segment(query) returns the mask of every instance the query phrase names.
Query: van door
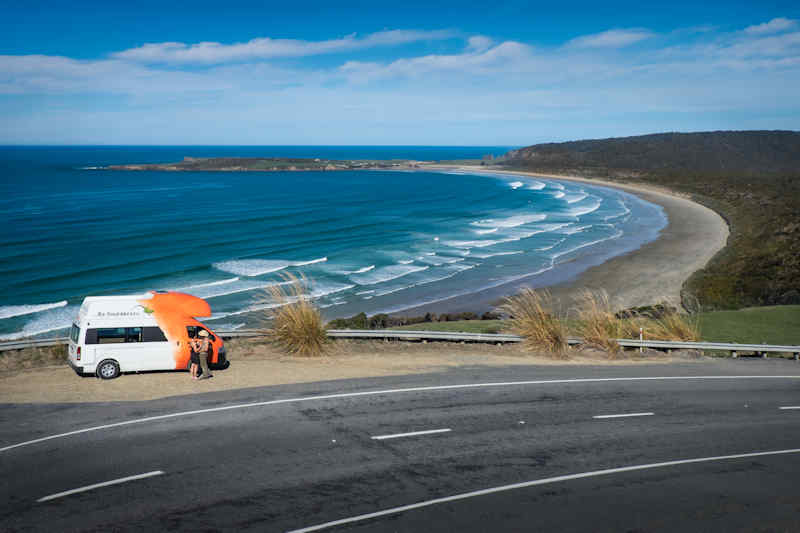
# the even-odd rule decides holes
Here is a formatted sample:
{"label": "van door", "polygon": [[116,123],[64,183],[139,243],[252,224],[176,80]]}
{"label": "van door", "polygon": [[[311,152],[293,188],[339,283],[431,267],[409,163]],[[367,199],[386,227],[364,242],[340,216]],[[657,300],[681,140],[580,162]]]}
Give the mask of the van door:
{"label": "van door", "polygon": [[146,362],[148,370],[170,370],[175,369],[174,350],[159,327],[155,326],[150,327],[132,328],[129,329],[139,330],[133,332],[133,337],[138,339],[141,344],[141,350],[144,355],[143,358]]}

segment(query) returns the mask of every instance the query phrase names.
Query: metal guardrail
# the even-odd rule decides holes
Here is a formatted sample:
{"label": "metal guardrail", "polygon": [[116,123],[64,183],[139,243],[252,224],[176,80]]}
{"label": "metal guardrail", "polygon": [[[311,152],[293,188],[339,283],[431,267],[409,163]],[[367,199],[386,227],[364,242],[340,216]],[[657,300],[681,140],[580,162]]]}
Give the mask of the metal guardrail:
{"label": "metal guardrail", "polygon": [[[328,336],[334,338],[373,339],[421,341],[473,342],[486,343],[514,343],[521,342],[522,338],[516,335],[506,334],[473,333],[434,331],[387,330],[328,330]],[[794,355],[794,359],[800,359],[800,346],[786,345],[748,344],[707,342],[661,341],[657,340],[617,339],[621,346],[631,348],[651,348],[668,351],[672,350],[687,349],[709,351],[728,351],[734,359],[741,353],[753,353],[767,357],[767,353],[786,353]],[[31,347],[43,347],[67,344],[69,338],[61,337],[52,339],[16,341],[0,343],[0,351],[21,349]],[[236,331],[216,331],[224,339],[262,337],[266,334],[258,330],[238,330]],[[571,345],[583,344],[583,340],[579,338],[569,338],[567,342]]]}
{"label": "metal guardrail", "polygon": [[68,343],[69,339],[66,337],[55,338],[34,340],[15,341],[0,343],[0,351],[22,349],[32,347],[43,347],[63,345]]}

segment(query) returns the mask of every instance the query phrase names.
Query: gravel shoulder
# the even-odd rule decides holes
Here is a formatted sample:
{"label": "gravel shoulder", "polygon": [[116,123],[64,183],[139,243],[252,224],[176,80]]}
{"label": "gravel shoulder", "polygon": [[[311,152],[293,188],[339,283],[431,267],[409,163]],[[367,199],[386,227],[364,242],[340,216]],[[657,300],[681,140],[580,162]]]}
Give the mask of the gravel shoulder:
{"label": "gravel shoulder", "polygon": [[692,360],[693,355],[677,353],[668,356],[659,352],[628,352],[625,357],[617,360],[608,360],[602,352],[587,350],[572,352],[568,360],[555,360],[541,354],[531,354],[518,345],[455,344],[449,343],[406,343],[375,341],[335,341],[327,355],[319,358],[286,357],[264,342],[239,340],[226,342],[231,356],[230,368],[214,371],[213,379],[197,381],[190,380],[188,372],[154,372],[124,375],[117,379],[106,381],[91,377],[79,377],[66,365],[49,366],[0,373],[0,403],[62,403],[140,401],[177,396],[266,386],[359,378],[435,373],[455,368],[515,367],[549,367],[557,365],[599,365],[620,366],[662,364]]}

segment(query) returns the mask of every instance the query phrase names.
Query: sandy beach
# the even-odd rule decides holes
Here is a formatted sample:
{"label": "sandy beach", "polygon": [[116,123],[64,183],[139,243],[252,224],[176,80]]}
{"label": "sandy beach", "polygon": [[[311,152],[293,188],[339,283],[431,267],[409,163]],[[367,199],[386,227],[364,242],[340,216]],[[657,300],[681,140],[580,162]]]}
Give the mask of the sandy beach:
{"label": "sandy beach", "polygon": [[[615,307],[622,308],[663,303],[680,307],[682,285],[691,274],[702,268],[725,246],[729,233],[728,225],[719,214],[679,193],[654,186],[622,184],[603,180],[561,175],[506,170],[475,166],[425,165],[426,170],[455,170],[469,172],[499,172],[506,174],[574,181],[623,190],[662,207],[668,217],[668,224],[657,239],[633,251],[613,258],[603,263],[589,268],[571,280],[546,286],[564,309],[570,309],[576,298],[584,289],[603,289],[607,291]],[[435,304],[408,309],[399,314],[411,316],[432,312],[484,311],[491,308],[505,296],[526,285],[537,287],[534,283],[539,280],[531,278],[512,285],[505,285],[476,294],[449,299]]]}

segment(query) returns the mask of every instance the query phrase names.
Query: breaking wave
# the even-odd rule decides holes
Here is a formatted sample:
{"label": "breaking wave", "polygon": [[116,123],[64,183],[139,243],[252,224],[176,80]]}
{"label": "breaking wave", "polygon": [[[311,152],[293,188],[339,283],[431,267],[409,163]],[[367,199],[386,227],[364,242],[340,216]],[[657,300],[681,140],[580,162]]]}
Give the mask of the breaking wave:
{"label": "breaking wave", "polygon": [[26,305],[20,305],[0,306],[0,319],[5,319],[13,317],[37,313],[48,310],[63,307],[67,305],[67,301],[63,299],[63,301],[51,303]]}
{"label": "breaking wave", "polygon": [[282,270],[289,267],[296,267],[309,265],[327,261],[327,257],[324,257],[307,261],[272,260],[260,259],[251,259],[235,260],[213,263],[213,267],[218,270],[228,272],[240,276],[253,277],[275,272]]}

